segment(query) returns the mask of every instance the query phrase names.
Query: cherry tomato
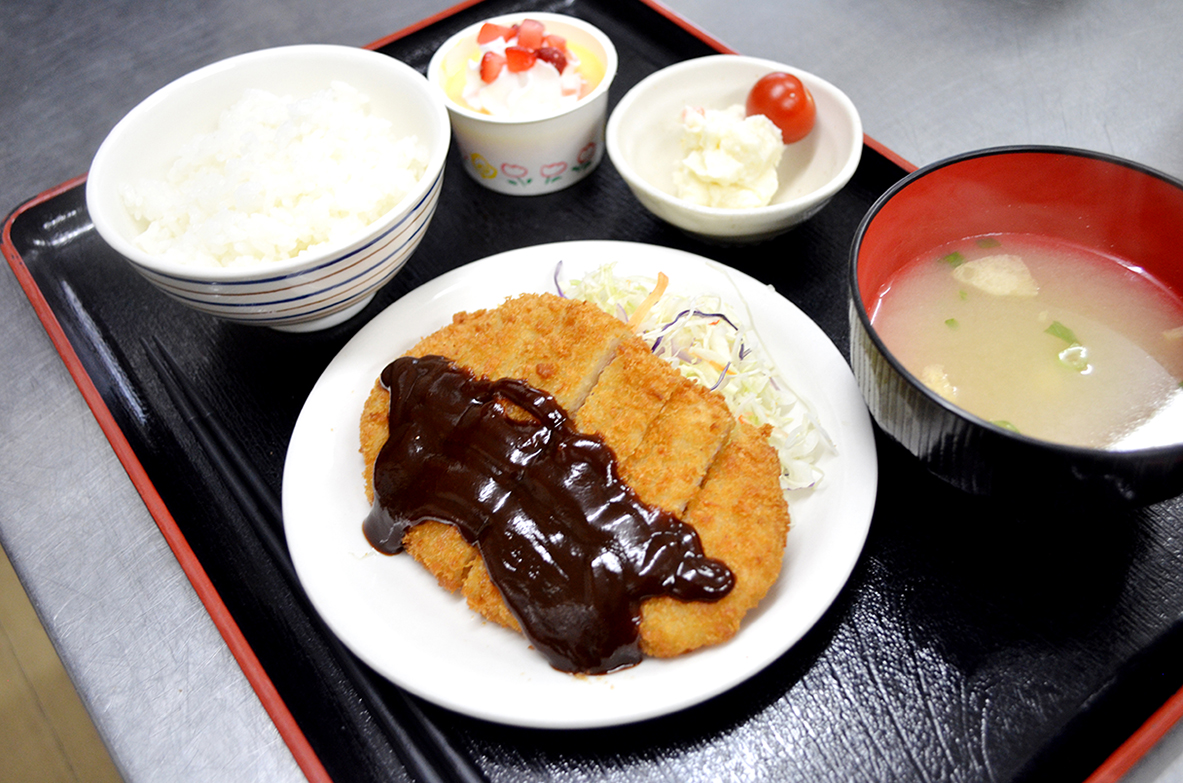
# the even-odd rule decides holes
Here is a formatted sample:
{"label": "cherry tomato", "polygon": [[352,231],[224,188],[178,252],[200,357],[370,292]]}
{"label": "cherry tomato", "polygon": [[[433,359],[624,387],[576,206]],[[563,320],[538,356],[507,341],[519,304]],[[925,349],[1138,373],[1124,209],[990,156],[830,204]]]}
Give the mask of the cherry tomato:
{"label": "cherry tomato", "polygon": [[783,72],[775,72],[766,75],[757,81],[749,93],[745,106],[747,115],[764,114],[781,130],[783,142],[787,144],[798,141],[808,135],[815,122],[816,110],[813,96],[797,77]]}

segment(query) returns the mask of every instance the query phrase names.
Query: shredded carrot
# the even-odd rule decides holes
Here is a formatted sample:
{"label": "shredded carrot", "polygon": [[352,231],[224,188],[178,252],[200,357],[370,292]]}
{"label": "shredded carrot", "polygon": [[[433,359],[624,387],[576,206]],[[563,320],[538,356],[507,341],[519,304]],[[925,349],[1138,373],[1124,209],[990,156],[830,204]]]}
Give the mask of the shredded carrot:
{"label": "shredded carrot", "polygon": [[664,293],[669,281],[668,277],[663,273],[659,271],[657,282],[654,289],[638,307],[629,320],[628,325],[629,329],[635,331],[639,325],[644,319],[650,309],[654,306]]}

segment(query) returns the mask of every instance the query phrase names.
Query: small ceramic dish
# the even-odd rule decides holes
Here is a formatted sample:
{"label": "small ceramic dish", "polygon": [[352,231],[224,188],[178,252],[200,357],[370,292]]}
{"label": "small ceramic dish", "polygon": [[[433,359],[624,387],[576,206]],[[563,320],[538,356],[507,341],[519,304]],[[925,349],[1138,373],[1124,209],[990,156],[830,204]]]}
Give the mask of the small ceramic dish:
{"label": "small ceramic dish", "polygon": [[[972,152],[932,164],[905,177],[878,200],[861,223],[852,247],[849,271],[852,369],[873,417],[883,430],[921,461],[929,471],[966,492],[1010,502],[1063,508],[1109,502],[1144,505],[1183,492],[1183,430],[1171,434],[1168,422],[1160,447],[1108,449],[1066,445],[1020,434],[1004,421],[987,421],[950,402],[908,370],[873,325],[872,314],[902,268],[952,242],[978,243],[975,237],[996,237],[1004,245],[1015,236],[1110,259],[1127,267],[1128,275],[1147,276],[1177,299],[1183,291],[1183,268],[1175,260],[1183,242],[1183,182],[1128,161],[1093,152],[1057,147],[1010,147]],[[1086,263],[1074,277],[1096,273]],[[1115,306],[1107,304],[1104,319],[1111,319]]]}
{"label": "small ceramic dish", "polygon": [[[393,58],[365,49],[326,45],[300,45],[262,50],[232,57],[197,70],[159,89],[129,112],[112,130],[95,155],[86,186],[87,209],[98,233],[146,279],[170,296],[193,308],[226,320],[292,331],[310,331],[338,324],[358,313],[407,261],[424,235],[437,204],[451,132],[443,101],[418,72]],[[134,240],[148,225],[132,218],[120,190],[141,179],[162,180],[183,146],[197,135],[213,131],[222,112],[242,98],[249,87],[299,99],[327,90],[334,81],[344,82],[369,98],[370,115],[389,120],[397,137],[412,135],[427,148],[426,171],[395,206],[352,235],[326,242],[295,258],[227,267],[165,260],[144,250]]]}
{"label": "small ceramic dish", "polygon": [[[777,236],[814,215],[852,178],[861,157],[864,133],[859,115],[851,100],[837,88],[813,74],[773,61],[737,55],[713,55],[682,62],[653,73],[633,87],[614,109],[607,125],[607,146],[610,159],[638,200],[653,214],[691,234],[713,241],[732,243],[758,242]],[[759,78],[774,71],[794,74],[814,96],[816,108],[815,127],[803,140],[787,145],[777,171],[780,185],[769,206],[746,209],[731,209],[700,206],[678,198],[673,175],[681,156],[682,110],[688,106],[716,109],[745,104],[748,93]]]}
{"label": "small ceramic dish", "polygon": [[[605,34],[586,22],[568,15],[538,13],[501,15],[475,24],[450,37],[436,52],[428,67],[428,80],[445,100],[464,171],[481,185],[499,193],[523,196],[541,195],[570,187],[594,171],[604,155],[604,129],[607,112],[608,90],[616,74],[618,62],[616,49]],[[580,71],[586,74],[592,89],[571,107],[553,114],[529,119],[508,119],[473,110],[464,102],[461,94],[468,64],[480,54],[475,36],[486,21],[511,27],[528,17],[544,24],[547,32],[562,36],[570,49],[581,59]]]}

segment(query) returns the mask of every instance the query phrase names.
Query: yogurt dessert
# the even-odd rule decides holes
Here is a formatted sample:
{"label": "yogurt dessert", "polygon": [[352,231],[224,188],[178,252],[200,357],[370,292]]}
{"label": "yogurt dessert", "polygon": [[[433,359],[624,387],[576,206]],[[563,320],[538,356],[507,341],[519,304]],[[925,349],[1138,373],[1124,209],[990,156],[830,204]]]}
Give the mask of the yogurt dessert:
{"label": "yogurt dessert", "polygon": [[587,175],[598,165],[603,153],[603,134],[607,111],[607,91],[617,68],[617,54],[610,40],[600,30],[574,17],[540,12],[528,15],[514,14],[491,18],[461,31],[442,45],[429,64],[428,79],[444,93],[456,141],[467,173],[487,188],[515,195],[535,195],[567,187]]}
{"label": "yogurt dessert", "polygon": [[476,38],[481,53],[480,60],[469,59],[465,71],[465,82],[461,98],[470,108],[496,116],[514,119],[527,119],[550,115],[571,107],[588,92],[587,83],[579,69],[582,60],[568,48],[565,37],[547,32],[542,22],[527,18],[517,25],[507,26],[489,22],[484,23]]}
{"label": "yogurt dessert", "polygon": [[444,87],[448,98],[456,104],[480,113],[511,120],[532,120],[554,115],[571,108],[590,93],[604,76],[604,64],[584,45],[548,28],[544,22],[534,18],[525,18],[513,24],[490,21],[482,23],[473,40],[462,41],[457,47],[456,55],[444,61]]}

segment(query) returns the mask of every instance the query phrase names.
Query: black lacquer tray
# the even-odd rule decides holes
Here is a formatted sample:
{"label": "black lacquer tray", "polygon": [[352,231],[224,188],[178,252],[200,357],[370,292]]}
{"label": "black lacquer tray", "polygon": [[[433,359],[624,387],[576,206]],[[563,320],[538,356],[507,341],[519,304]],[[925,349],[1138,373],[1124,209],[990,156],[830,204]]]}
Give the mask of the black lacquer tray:
{"label": "black lacquer tray", "polygon": [[[491,725],[411,700],[479,772],[492,781],[579,780],[629,781],[1084,780],[1183,685],[1183,502],[1084,513],[1054,506],[1022,514],[967,497],[927,475],[910,456],[880,436],[879,494],[867,547],[844,591],[811,633],[771,666],[733,691],[682,713],[624,728],[575,731],[524,730]],[[313,778],[319,768],[338,781],[408,780],[411,773],[347,667],[343,667],[214,465],[174,407],[147,355],[146,339],[158,338],[195,391],[213,407],[277,496],[287,442],[306,395],[328,362],[364,322],[403,294],[450,269],[500,251],[563,239],[619,239],[670,246],[711,257],[769,283],[808,314],[847,354],[847,256],[857,224],[876,198],[906,172],[892,154],[870,141],[854,179],[821,213],[786,236],[750,249],[705,245],[656,220],[638,205],[607,159],[590,178],[565,191],[532,199],[495,195],[468,179],[453,151],[435,219],[414,258],[359,317],[326,332],[294,335],[218,322],[174,303],[150,287],[97,236],[87,216],[81,179],[23,205],[9,219],[4,250],[81,386],[95,390],[118,433],[116,451],[151,483],[146,498],[192,578],[207,578],[236,625],[263,674],[264,703],[279,701],[283,730]],[[484,17],[521,9],[553,11],[584,17],[611,36],[620,54],[620,70],[609,97],[613,105],[635,82],[666,64],[719,51],[719,44],[645,2],[485,0],[373,46],[424,71],[435,48],[459,28]],[[378,683],[378,698],[404,719],[407,702],[390,685]]]}

